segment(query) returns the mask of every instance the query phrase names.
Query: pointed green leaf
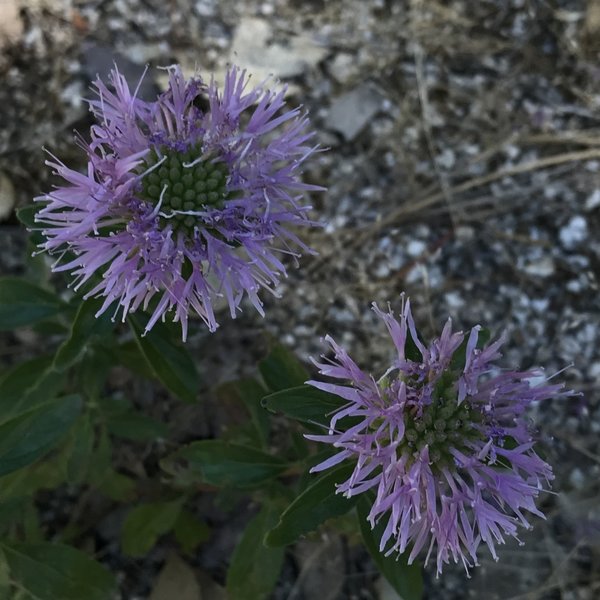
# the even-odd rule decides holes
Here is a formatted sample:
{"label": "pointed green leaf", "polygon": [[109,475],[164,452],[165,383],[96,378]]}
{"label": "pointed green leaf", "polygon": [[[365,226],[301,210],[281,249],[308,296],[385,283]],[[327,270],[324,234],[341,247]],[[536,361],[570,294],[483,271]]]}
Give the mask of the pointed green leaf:
{"label": "pointed green leaf", "polygon": [[309,379],[309,374],[301,363],[291,351],[281,344],[276,344],[266,358],[259,363],[259,370],[269,389],[274,392],[303,384]]}
{"label": "pointed green leaf", "polygon": [[297,387],[282,390],[269,395],[263,398],[262,403],[264,407],[274,412],[282,413],[288,417],[309,424],[315,424],[328,425],[334,412],[348,403],[340,397],[307,385],[302,385]]}
{"label": "pointed green leaf", "polygon": [[149,441],[166,437],[168,433],[168,427],[163,423],[139,413],[134,412],[113,416],[108,423],[108,429],[111,434],[119,437],[136,441]]}
{"label": "pointed green leaf", "polygon": [[113,350],[118,363],[128,369],[133,373],[147,379],[153,379],[156,375],[141,351],[139,346],[135,340],[130,340],[119,345]]}
{"label": "pointed green leaf", "polygon": [[35,215],[40,208],[39,204],[30,204],[20,208],[16,211],[18,220],[29,229],[35,229],[40,226],[35,221]]}
{"label": "pointed green leaf", "polygon": [[242,402],[250,415],[254,430],[255,435],[252,436],[262,448],[266,448],[268,444],[269,433],[270,429],[269,416],[261,405],[261,400],[266,392],[263,386],[255,378],[246,378],[232,382],[228,382],[222,385],[217,389],[218,398],[228,398],[232,396],[238,401]]}
{"label": "pointed green leaf", "polygon": [[287,463],[280,459],[253,448],[239,445],[231,444],[216,440],[203,440],[191,444],[176,453],[177,457],[187,460],[190,468],[193,472],[197,472],[202,480],[207,483],[218,486],[247,487],[257,486],[281,474],[287,468]]}
{"label": "pointed green leaf", "polygon": [[158,380],[176,396],[188,402],[195,402],[199,387],[199,376],[194,362],[187,351],[179,344],[174,342],[169,335],[167,327],[161,323],[155,324],[151,331],[145,334],[142,326],[136,318],[131,317],[130,321],[136,340],[141,351]]}
{"label": "pointed green leaf", "polygon": [[76,395],[70,395],[40,405],[19,416],[7,421],[0,426],[0,476],[21,468],[36,461],[52,449],[65,435],[77,417],[81,409],[82,402],[80,397]]}
{"label": "pointed green leaf", "polygon": [[395,555],[385,556],[379,549],[379,544],[388,519],[381,519],[373,530],[367,518],[372,506],[373,498],[371,494],[362,494],[358,503],[357,510],[360,527],[364,543],[380,571],[403,600],[421,600],[423,593],[422,568],[418,563],[407,565],[407,555],[399,556]]}
{"label": "pointed green leaf", "polygon": [[132,501],[135,497],[136,493],[136,485],[135,480],[110,468],[105,471],[101,480],[96,485],[97,490],[109,498],[117,502],[124,503]]}
{"label": "pointed green leaf", "polygon": [[23,590],[35,600],[110,600],[115,589],[114,577],[102,566],[84,553],[72,547],[55,543],[43,542],[41,543],[2,543],[0,547],[9,570],[10,579],[18,584],[19,589]]}
{"label": "pointed green leaf", "polygon": [[110,309],[98,317],[94,316],[103,304],[100,300],[90,299],[82,302],[74,319],[68,339],[59,347],[54,362],[54,368],[58,371],[64,371],[72,366],[81,359],[87,348],[100,336],[109,332],[112,328],[110,317]]}
{"label": "pointed green leaf", "polygon": [[[35,222],[35,216],[41,207],[39,204],[32,204],[20,208],[16,210],[17,217],[22,224],[26,226],[30,233],[30,243],[33,248],[36,248],[45,241],[45,238],[41,232],[42,226],[38,223]],[[36,257],[38,260],[40,257]]]}
{"label": "pointed green leaf", "polygon": [[182,499],[171,502],[161,502],[144,504],[136,507],[130,511],[125,520],[122,531],[121,543],[123,552],[131,556],[143,556],[155,545],[159,537],[167,533],[173,528],[182,506]]}
{"label": "pointed green leaf", "polygon": [[57,315],[68,306],[58,296],[23,279],[15,277],[0,278],[0,331],[12,330],[18,327],[24,326]]}
{"label": "pointed green leaf", "polygon": [[25,467],[0,477],[0,499],[7,499],[19,497],[24,498],[30,496],[43,489],[54,489],[65,482],[66,476],[67,446],[64,444],[42,460],[39,460]]}
{"label": "pointed green leaf", "polygon": [[192,513],[188,510],[182,509],[176,520],[173,531],[176,539],[185,554],[190,554],[202,543],[208,540],[210,533],[210,528],[207,524],[200,520]]}
{"label": "pointed green leaf", "polygon": [[269,546],[284,546],[292,543],[305,534],[314,530],[328,519],[341,516],[353,508],[356,503],[356,497],[348,499],[340,494],[336,494],[336,484],[340,484],[347,480],[353,469],[353,465],[342,465],[320,476],[289,505],[281,515],[276,526],[267,533],[265,543]]}
{"label": "pointed green leaf", "polygon": [[95,438],[94,429],[90,414],[86,413],[79,418],[73,429],[71,437],[70,452],[66,467],[67,475],[69,483],[83,483],[86,479],[87,475],[92,463],[92,456]]}
{"label": "pointed green leaf", "polygon": [[37,358],[17,365],[4,374],[0,380],[0,423],[18,415],[45,401],[52,400],[60,390],[64,382],[65,376],[52,369],[53,357],[47,356]]}
{"label": "pointed green leaf", "polygon": [[264,534],[275,524],[277,512],[273,508],[265,506],[247,525],[233,554],[232,559],[227,575],[227,595],[230,600],[263,600],[269,598],[279,576],[285,552],[284,548],[268,548],[263,543]]}

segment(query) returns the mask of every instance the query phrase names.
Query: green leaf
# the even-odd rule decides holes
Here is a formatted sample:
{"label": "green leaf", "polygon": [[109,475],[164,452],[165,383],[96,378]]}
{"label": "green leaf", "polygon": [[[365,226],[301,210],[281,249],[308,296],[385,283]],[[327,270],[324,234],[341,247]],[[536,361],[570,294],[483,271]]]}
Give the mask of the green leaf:
{"label": "green leaf", "polygon": [[23,504],[23,516],[22,520],[23,530],[23,541],[30,542],[43,542],[45,537],[41,527],[40,516],[37,509],[32,500]]}
{"label": "green leaf", "polygon": [[92,458],[95,436],[90,414],[86,413],[80,417],[73,430],[69,456],[66,467],[68,482],[77,484],[85,481],[92,462]]}
{"label": "green leaf", "polygon": [[301,536],[316,529],[321,524],[328,519],[341,516],[353,508],[356,503],[356,497],[349,499],[335,492],[337,484],[341,484],[351,476],[353,465],[342,465],[320,477],[298,496],[282,513],[276,526],[266,534],[265,543],[269,546],[283,546],[293,543]]}
{"label": "green leaf", "polygon": [[16,211],[17,217],[21,222],[25,226],[30,229],[35,229],[40,226],[35,221],[35,215],[39,209],[39,205],[34,204],[30,204],[20,208]]}
{"label": "green leaf", "polygon": [[40,224],[35,222],[35,216],[41,207],[39,205],[33,204],[32,205],[28,205],[21,208],[16,211],[17,217],[27,228],[31,232],[30,234],[32,243],[36,246],[44,242],[44,237],[39,229],[41,229]]}
{"label": "green leaf", "polygon": [[105,427],[102,427],[99,432],[93,452],[92,461],[94,467],[89,473],[89,480],[94,486],[99,486],[107,474],[111,471],[112,455],[112,447],[110,437]]}
{"label": "green leaf", "polygon": [[421,352],[415,342],[410,333],[407,333],[405,341],[404,352],[407,359],[417,363],[421,363],[423,359]]}
{"label": "green leaf", "polygon": [[267,357],[262,360],[259,364],[259,370],[269,389],[274,392],[301,385],[309,379],[309,374],[301,363],[292,352],[282,345],[276,344]]}
{"label": "green leaf", "polygon": [[109,332],[112,326],[110,319],[110,309],[97,318],[95,315],[102,305],[102,302],[98,300],[86,300],[81,303],[72,325],[69,337],[58,349],[54,362],[54,367],[57,371],[61,372],[71,367],[82,358],[87,348],[101,335]]}
{"label": "green leaf", "polygon": [[8,419],[24,412],[43,402],[54,398],[63,386],[65,376],[52,369],[53,357],[48,356],[37,358],[17,365],[3,375],[0,381],[0,424]]}
{"label": "green leaf", "polygon": [[0,426],[0,476],[21,468],[36,461],[52,449],[64,436],[77,417],[81,409],[82,402],[80,397],[76,395],[71,395],[42,404],[19,416],[9,420]]}
{"label": "green leaf", "polygon": [[18,327],[25,326],[56,315],[65,309],[67,305],[54,294],[27,281],[16,277],[5,277],[0,279],[0,331],[12,330]]}
{"label": "green leaf", "polygon": [[0,479],[0,499],[7,499],[32,496],[37,492],[44,489],[53,489],[64,483],[66,479],[67,445],[63,445],[43,460],[38,461],[26,467],[3,476]]}
{"label": "green leaf", "polygon": [[166,437],[168,433],[168,428],[165,424],[139,413],[132,412],[112,417],[108,424],[108,431],[115,436],[136,441],[149,441]]}
{"label": "green leaf", "polygon": [[216,440],[202,440],[191,444],[176,453],[177,456],[188,461],[191,470],[198,473],[204,482],[217,486],[246,487],[257,486],[280,475],[287,468],[287,463],[280,459],[253,448],[239,445],[230,444]]}
{"label": "green leaf", "polygon": [[110,436],[103,426],[97,438],[97,442],[92,455],[91,462],[95,468],[89,470],[87,480],[99,491],[108,497],[119,502],[129,502],[135,497],[136,485],[133,479],[125,475],[114,470],[111,465],[112,459],[112,449]]}
{"label": "green leaf", "polygon": [[136,493],[136,485],[135,480],[110,468],[104,472],[102,477],[96,484],[97,490],[109,498],[117,502],[124,503],[132,501],[135,497]]}
{"label": "green leaf", "polygon": [[288,417],[309,424],[329,425],[333,413],[348,403],[342,398],[308,385],[302,385],[297,387],[282,390],[269,395],[263,398],[262,403],[264,407],[274,412],[282,413]]}
{"label": "green leaf", "polygon": [[202,543],[208,540],[210,533],[210,527],[203,522],[199,520],[188,510],[182,509],[176,520],[173,531],[176,539],[185,554],[190,554]]}
{"label": "green leaf", "polygon": [[188,352],[179,344],[174,343],[168,334],[168,329],[163,323],[158,323],[153,326],[152,330],[144,335],[144,330],[138,320],[131,317],[130,322],[137,343],[152,370],[161,383],[176,396],[188,402],[195,402],[199,387],[199,376],[195,365]]}
{"label": "green leaf", "polygon": [[147,379],[154,379],[155,373],[142,353],[139,346],[136,341],[131,340],[121,344],[113,349],[117,362],[128,369],[133,373]]}
{"label": "green leaf", "polygon": [[267,413],[261,405],[261,400],[266,393],[264,388],[255,378],[247,378],[231,382],[226,383],[218,387],[217,394],[220,399],[232,396],[238,401],[242,402],[250,415],[255,435],[252,436],[262,448],[268,447],[268,441],[270,428],[269,417]]}
{"label": "green leaf", "polygon": [[[466,351],[469,335],[467,334],[460,345],[454,353],[449,367],[454,370],[463,371],[466,363]],[[491,337],[491,333],[489,329],[485,328],[481,328],[479,332],[476,348],[481,350],[489,341]]]}
{"label": "green leaf", "polygon": [[127,398],[119,394],[114,394],[116,395],[107,396],[100,398],[97,405],[104,417],[108,420],[110,420],[117,416],[122,416],[128,413],[135,412],[132,402]]}
{"label": "green leaf", "polygon": [[156,543],[159,537],[169,532],[174,526],[182,506],[182,499],[171,502],[161,502],[144,504],[136,507],[130,511],[125,520],[122,531],[121,544],[123,552],[131,556],[138,557],[145,555]]}
{"label": "green leaf", "polygon": [[379,544],[384,530],[387,523],[387,519],[381,519],[373,530],[367,518],[372,506],[373,500],[372,494],[363,494],[358,502],[357,511],[360,527],[364,543],[380,571],[403,600],[421,600],[423,593],[423,587],[422,570],[419,564],[407,565],[407,554],[399,557],[395,555],[385,556],[379,549]]}
{"label": "green leaf", "polygon": [[105,387],[106,383],[111,367],[117,364],[114,354],[106,348],[96,345],[88,349],[82,361],[78,364],[76,372],[76,384],[86,397],[95,403],[99,402]]}
{"label": "green leaf", "polygon": [[114,577],[103,567],[84,553],[70,546],[47,542],[41,543],[2,543],[0,547],[7,563],[11,580],[35,600],[110,600],[115,589]]}
{"label": "green leaf", "polygon": [[228,600],[262,600],[269,597],[278,579],[284,556],[285,548],[269,548],[262,543],[265,534],[275,522],[277,513],[273,508],[265,506],[247,525],[238,544],[235,548],[227,575],[226,589]]}

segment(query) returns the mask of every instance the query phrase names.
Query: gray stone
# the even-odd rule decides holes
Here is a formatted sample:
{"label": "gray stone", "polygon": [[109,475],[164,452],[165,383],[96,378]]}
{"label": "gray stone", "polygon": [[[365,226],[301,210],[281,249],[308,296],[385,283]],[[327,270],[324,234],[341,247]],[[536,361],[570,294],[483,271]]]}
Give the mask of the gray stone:
{"label": "gray stone", "polygon": [[569,221],[566,226],[562,227],[559,233],[559,237],[562,245],[567,249],[571,249],[575,247],[586,239],[588,234],[588,229],[586,219],[579,215],[574,215]]}
{"label": "gray stone", "polygon": [[356,61],[356,57],[350,53],[340,52],[334,58],[330,65],[330,71],[333,78],[339,83],[344,84],[351,80],[357,72]]}
{"label": "gray stone", "polygon": [[541,257],[540,259],[530,262],[524,266],[523,270],[528,274],[533,276],[540,277],[544,278],[549,277],[554,274],[555,270],[555,265],[553,260],[549,257]]}
{"label": "gray stone", "polygon": [[330,108],[326,123],[329,128],[338,132],[348,141],[352,141],[367,125],[376,114],[381,111],[385,98],[383,94],[374,84],[368,82],[360,85],[349,92],[335,99]]}
{"label": "gray stone", "polygon": [[270,76],[285,78],[299,76],[308,68],[321,60],[325,55],[326,49],[318,45],[309,37],[305,35],[291,36],[287,45],[269,42],[272,35],[271,27],[266,20],[255,18],[245,18],[240,23],[235,32],[230,51],[230,61],[245,68],[256,77],[258,82]]}
{"label": "gray stone", "polygon": [[600,188],[594,190],[590,196],[586,199],[585,206],[585,210],[589,212],[595,209],[600,206]]}

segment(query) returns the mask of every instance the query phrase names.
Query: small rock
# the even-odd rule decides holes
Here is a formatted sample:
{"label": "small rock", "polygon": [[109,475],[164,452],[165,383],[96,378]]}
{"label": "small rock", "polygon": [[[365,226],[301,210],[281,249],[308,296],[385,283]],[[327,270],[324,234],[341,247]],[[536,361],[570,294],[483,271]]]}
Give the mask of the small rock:
{"label": "small rock", "polygon": [[[109,74],[116,64],[119,70],[134,89],[144,72],[145,67],[114,51],[112,47],[90,42],[84,45],[82,55],[82,71],[86,78],[93,81],[98,76],[106,82]],[[157,89],[153,77],[157,70],[149,69],[146,73],[139,87],[138,96],[141,100],[151,101],[156,99]]]}
{"label": "small rock", "polygon": [[437,156],[437,160],[436,161],[438,165],[447,170],[449,170],[453,168],[455,164],[456,160],[455,154],[453,150],[448,148],[444,150],[441,154]]}
{"label": "small rock", "polygon": [[600,188],[594,190],[594,192],[586,199],[585,206],[585,210],[589,212],[597,208],[600,204]]}
{"label": "small rock", "polygon": [[580,293],[587,288],[587,281],[585,277],[579,277],[568,281],[566,285],[567,290],[573,293]]}
{"label": "small rock", "polygon": [[389,276],[390,272],[389,265],[388,267],[387,261],[385,261],[380,263],[374,271],[374,273],[375,277],[383,279]]}
{"label": "small rock", "polygon": [[215,0],[197,0],[194,5],[194,9],[196,13],[200,16],[205,17],[212,17],[217,13],[217,8]]}
{"label": "small rock", "polygon": [[241,21],[236,30],[230,49],[230,61],[244,67],[257,78],[257,83],[270,76],[285,78],[299,76],[308,68],[320,61],[326,55],[326,49],[317,45],[310,37],[303,35],[291,36],[287,45],[277,43],[269,44],[272,32],[271,27],[266,20],[257,18],[246,18]]}
{"label": "small rock", "polygon": [[381,111],[385,98],[378,88],[373,83],[364,83],[349,92],[335,99],[330,108],[327,120],[328,127],[342,134],[346,141],[352,141],[365,127],[376,114]]}
{"label": "small rock", "polygon": [[530,303],[534,311],[538,313],[545,313],[549,306],[549,298],[540,298],[538,299],[531,299]]}
{"label": "small rock", "polygon": [[327,596],[334,598],[339,596],[344,582],[344,570],[342,545],[339,537],[323,537],[318,544],[304,540],[299,541],[294,548],[294,555],[299,567],[299,573],[295,585],[300,593],[290,595],[290,597],[318,598],[326,588],[328,592]]}
{"label": "small rock", "polygon": [[583,472],[576,466],[571,472],[569,476],[569,482],[575,489],[580,490],[585,486],[586,480]]}
{"label": "small rock", "polygon": [[140,65],[144,65],[151,61],[156,60],[160,64],[164,64],[164,58],[170,55],[170,47],[168,43],[164,41],[157,43],[141,43],[131,44],[126,47],[126,51],[122,52],[122,54],[126,54],[131,61]]}
{"label": "small rock", "polygon": [[271,4],[267,2],[265,2],[261,4],[260,9],[260,13],[265,16],[270,16],[274,13],[275,9],[275,7]]}
{"label": "small rock", "polygon": [[20,17],[20,3],[16,0],[2,0],[0,6],[2,19],[0,21],[0,48],[6,43],[13,43],[19,40],[23,32],[23,23]]}
{"label": "small rock", "polygon": [[406,250],[410,257],[418,257],[422,255],[428,246],[423,241],[419,240],[411,240],[407,245]]}
{"label": "small rock", "polygon": [[554,274],[555,270],[555,265],[553,259],[549,257],[543,257],[538,260],[529,263],[524,266],[523,269],[526,273],[530,275],[544,278],[549,277]]}
{"label": "small rock", "polygon": [[475,236],[475,231],[472,226],[464,225],[458,225],[455,230],[455,235],[458,240],[465,242],[473,240]]}
{"label": "small rock", "polygon": [[584,217],[577,215],[570,219],[566,226],[562,227],[559,233],[559,238],[563,246],[567,249],[572,249],[587,238],[588,232],[587,223]]}
{"label": "small rock", "polygon": [[449,309],[457,310],[463,307],[465,303],[463,299],[458,292],[452,291],[454,292],[448,292],[444,295],[446,303]]}
{"label": "small rock", "polygon": [[168,600],[176,596],[179,600],[197,600],[202,597],[200,586],[191,567],[174,553],[169,556],[166,562],[155,582],[149,600]]}
{"label": "small rock", "polygon": [[596,380],[600,380],[600,361],[596,361],[591,364],[589,368],[589,375],[592,379]]}
{"label": "small rock", "polygon": [[352,78],[356,73],[356,58],[350,53],[341,52],[336,55],[330,65],[330,72],[333,78],[341,84],[345,84],[352,79]]}
{"label": "small rock", "polygon": [[407,273],[405,279],[405,283],[410,285],[418,282],[422,282],[426,276],[426,271],[425,267],[421,264],[415,264]]}
{"label": "small rock", "polygon": [[6,174],[0,171],[0,221],[7,219],[12,213],[16,200],[14,187],[11,181]]}

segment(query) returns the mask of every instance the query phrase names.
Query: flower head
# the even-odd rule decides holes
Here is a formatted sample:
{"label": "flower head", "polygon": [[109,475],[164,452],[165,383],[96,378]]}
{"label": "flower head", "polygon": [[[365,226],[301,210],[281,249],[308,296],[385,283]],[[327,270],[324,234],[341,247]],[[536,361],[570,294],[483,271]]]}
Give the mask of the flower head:
{"label": "flower head", "polygon": [[302,202],[306,191],[323,189],[300,181],[301,164],[317,149],[307,144],[313,134],[307,130],[308,120],[298,109],[285,109],[284,90],[276,93],[261,86],[249,89],[246,73],[233,67],[228,70],[223,90],[198,78],[186,80],[178,66],[170,66],[168,90],[151,103],[138,99],[116,67],[110,75],[113,92],[99,79],[95,84],[98,98],[89,103],[98,123],[91,128],[91,142],[80,142],[88,156],[87,173],[75,172],[56,159],[47,162],[66,183],[35,200],[45,203],[37,216],[47,239],[42,249],[60,255],[54,270],[74,273],[76,289],[90,281],[86,297],[104,297],[100,314],[115,302],[123,317],[141,307],[152,312],[146,330],[172,310],[174,321],[180,322],[185,340],[189,313],[196,312],[213,332],[217,326],[213,305],[217,297],[225,297],[233,318],[245,294],[262,315],[259,288],[272,290],[286,270],[279,257],[283,253],[299,256],[298,250],[310,251],[289,228],[313,224],[306,215],[310,207]]}
{"label": "flower head", "polygon": [[449,319],[440,337],[427,346],[418,338],[408,299],[404,304],[398,321],[391,311],[384,313],[374,304],[372,309],[384,320],[397,352],[397,358],[378,381],[363,371],[333,339],[326,337],[336,358],[317,365],[323,375],[350,382],[346,385],[309,381],[313,386],[344,398],[348,402],[331,419],[328,435],[307,435],[310,439],[333,445],[338,452],[312,469],[320,472],[347,459],[356,463],[350,478],[338,486],[337,492],[349,497],[372,490],[374,500],[369,516],[372,527],[382,518],[386,524],[379,549],[387,554],[408,552],[411,564],[423,548],[436,558],[438,575],[449,560],[462,561],[466,569],[477,564],[477,549],[483,541],[496,560],[496,544],[504,542],[506,536],[517,537],[518,526],[531,527],[526,512],[543,518],[534,501],[553,476],[551,467],[534,452],[532,433],[526,421],[526,409],[534,402],[559,395],[572,395],[559,385],[533,386],[531,381],[540,376],[540,371],[500,371],[493,363],[498,357],[503,338],[480,348],[481,327],[474,327],[468,335],[453,331]]}

